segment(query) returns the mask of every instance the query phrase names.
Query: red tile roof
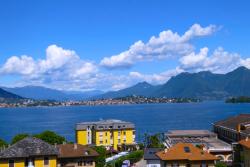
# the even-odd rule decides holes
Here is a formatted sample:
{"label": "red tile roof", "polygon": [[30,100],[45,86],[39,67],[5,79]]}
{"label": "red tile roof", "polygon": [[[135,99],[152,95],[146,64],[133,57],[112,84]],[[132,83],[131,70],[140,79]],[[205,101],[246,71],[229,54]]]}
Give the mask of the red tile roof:
{"label": "red tile roof", "polygon": [[94,157],[98,156],[98,153],[93,149],[87,146],[82,145],[78,144],[62,144],[57,146],[59,150],[59,156],[57,157],[61,158],[65,158],[80,157]]}
{"label": "red tile roof", "polygon": [[177,144],[168,149],[164,151],[157,152],[156,155],[162,160],[188,160],[193,161],[200,160],[205,161],[211,160],[215,160],[219,159],[217,158],[213,155],[198,148],[189,143],[177,143]]}

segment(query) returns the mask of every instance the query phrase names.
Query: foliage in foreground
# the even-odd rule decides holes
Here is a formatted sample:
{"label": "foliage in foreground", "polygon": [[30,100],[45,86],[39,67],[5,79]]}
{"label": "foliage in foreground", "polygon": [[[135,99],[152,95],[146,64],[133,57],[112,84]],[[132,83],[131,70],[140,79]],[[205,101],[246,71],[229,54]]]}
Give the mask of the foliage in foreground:
{"label": "foliage in foreground", "polygon": [[216,167],[227,167],[227,165],[223,162],[217,162],[215,166]]}
{"label": "foliage in foreground", "polygon": [[[65,138],[64,137],[59,135],[52,131],[45,131],[39,134],[33,135],[33,136],[42,140],[48,143],[53,145],[54,144],[62,144],[63,142],[67,142]],[[11,143],[12,145],[21,140],[29,136],[32,136],[26,133],[20,133],[22,134],[18,134],[12,138]],[[4,141],[0,139],[0,148],[3,145],[7,146],[7,143]]]}
{"label": "foliage in foreground", "polygon": [[29,136],[29,134],[25,133],[20,133],[22,134],[18,134],[12,138],[11,144],[14,144],[19,141]]}
{"label": "foliage in foreground", "polygon": [[160,133],[152,135],[145,134],[144,137],[144,146],[150,148],[164,148],[163,141],[164,143],[164,135],[162,134],[158,134]]}
{"label": "foliage in foreground", "polygon": [[107,166],[110,166],[121,167],[124,160],[129,160],[131,164],[133,164],[139,161],[143,158],[143,151],[141,150],[137,150],[139,151],[135,151],[128,154],[130,155],[128,155],[121,157],[118,159],[114,161],[109,163]]}
{"label": "foliage in foreground", "polygon": [[63,137],[59,135],[52,131],[45,131],[39,134],[33,136],[37,138],[38,138],[50,144],[63,144],[63,142],[66,142],[66,139]]}
{"label": "foliage in foreground", "polygon": [[96,161],[96,167],[101,167],[105,166],[106,152],[106,148],[103,146],[96,146],[92,148],[100,155],[95,159]]}
{"label": "foliage in foreground", "polygon": [[7,142],[3,141],[5,140],[0,139],[0,148],[6,147],[8,145]]}

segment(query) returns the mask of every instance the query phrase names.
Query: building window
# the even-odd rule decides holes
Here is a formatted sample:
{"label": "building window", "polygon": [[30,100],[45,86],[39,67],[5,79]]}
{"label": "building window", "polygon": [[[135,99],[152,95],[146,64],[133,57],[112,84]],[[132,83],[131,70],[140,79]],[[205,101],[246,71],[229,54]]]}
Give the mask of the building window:
{"label": "building window", "polygon": [[174,163],[173,162],[172,167],[179,167],[179,164],[178,163]]}
{"label": "building window", "polygon": [[126,143],[126,140],[124,138],[123,142]]}
{"label": "building window", "polygon": [[204,162],[202,162],[201,167],[207,167],[206,163]]}
{"label": "building window", "polygon": [[107,137],[107,132],[105,134]]}
{"label": "building window", "polygon": [[121,134],[120,130],[119,132],[118,130],[118,136],[122,135]]}
{"label": "building window", "polygon": [[78,161],[77,165],[79,166],[83,166],[83,162],[82,161]]}
{"label": "building window", "polygon": [[14,160],[9,160],[9,167],[14,167]]}
{"label": "building window", "polygon": [[135,135],[135,131],[133,131],[133,135]]}
{"label": "building window", "polygon": [[125,132],[124,130],[123,135],[126,135],[126,131]]}
{"label": "building window", "polygon": [[44,165],[49,165],[49,159],[50,158],[46,157],[44,159]]}
{"label": "building window", "polygon": [[108,143],[108,142],[107,138],[105,142]]}
{"label": "building window", "polygon": [[103,141],[100,141],[100,144],[103,144]]}
{"label": "building window", "polygon": [[82,161],[78,161],[78,166],[83,166],[83,162]]}
{"label": "building window", "polygon": [[86,164],[88,166],[92,166],[93,164],[93,162],[91,161],[87,161]]}
{"label": "building window", "polygon": [[121,141],[120,140],[119,138],[118,141],[119,145]]}

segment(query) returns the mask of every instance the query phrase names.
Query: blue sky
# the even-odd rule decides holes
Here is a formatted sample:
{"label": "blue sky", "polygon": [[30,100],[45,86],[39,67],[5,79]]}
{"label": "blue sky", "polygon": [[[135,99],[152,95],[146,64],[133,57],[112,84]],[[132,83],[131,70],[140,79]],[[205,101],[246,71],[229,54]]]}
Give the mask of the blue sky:
{"label": "blue sky", "polygon": [[[58,89],[77,90],[90,90],[94,89],[111,90],[120,89],[144,81],[154,84],[163,84],[171,77],[184,71],[195,72],[206,70],[217,73],[225,73],[243,65],[250,68],[249,36],[250,32],[249,11],[250,2],[246,1],[227,0],[207,1],[194,1],[142,0],[101,1],[54,0],[40,1],[26,0],[22,1],[16,0],[1,0],[0,5],[0,73],[1,77],[0,84],[6,86],[39,85]],[[149,41],[154,35],[157,40]]]}

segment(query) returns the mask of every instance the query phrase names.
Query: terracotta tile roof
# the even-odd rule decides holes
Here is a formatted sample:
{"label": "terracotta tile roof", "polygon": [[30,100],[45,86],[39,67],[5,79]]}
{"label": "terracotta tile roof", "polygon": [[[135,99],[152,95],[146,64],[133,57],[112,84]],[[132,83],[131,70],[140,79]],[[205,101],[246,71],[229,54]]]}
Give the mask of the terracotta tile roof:
{"label": "terracotta tile roof", "polygon": [[240,141],[239,140],[239,144],[249,149],[250,149],[250,139],[244,139]]}
{"label": "terracotta tile roof", "polygon": [[157,152],[156,155],[162,160],[188,160],[192,161],[201,160],[217,160],[217,158],[213,155],[198,148],[189,143],[177,143],[177,144],[168,149],[169,150]]}
{"label": "terracotta tile roof", "polygon": [[65,158],[82,157],[94,157],[98,156],[98,153],[93,149],[87,146],[82,145],[78,144],[62,144],[57,146],[59,150],[59,154],[58,157],[61,158]]}

